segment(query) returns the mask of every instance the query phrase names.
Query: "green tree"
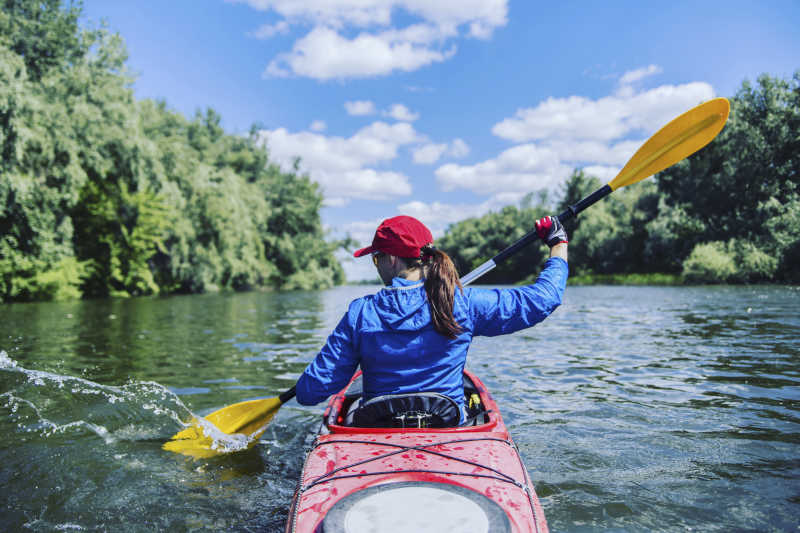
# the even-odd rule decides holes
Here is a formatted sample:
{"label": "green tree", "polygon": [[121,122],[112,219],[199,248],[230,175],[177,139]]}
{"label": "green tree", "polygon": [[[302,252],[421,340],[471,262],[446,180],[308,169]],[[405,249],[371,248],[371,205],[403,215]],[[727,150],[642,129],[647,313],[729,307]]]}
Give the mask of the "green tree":
{"label": "green tree", "polygon": [[[68,294],[84,271],[83,263],[76,261],[72,245],[74,225],[68,213],[75,205],[88,176],[81,164],[84,146],[80,143],[74,124],[86,111],[87,89],[86,78],[106,68],[106,57],[89,52],[92,46],[102,47],[112,38],[102,31],[82,31],[77,27],[78,8],[71,5],[62,12],[59,2],[18,1],[4,1],[0,6],[0,149],[2,156],[0,172],[0,299],[39,298],[51,293]],[[64,291],[53,289],[62,280]],[[47,280],[46,287],[39,286],[42,280]]]}
{"label": "green tree", "polygon": [[81,4],[72,1],[62,9],[61,0],[5,0],[0,8],[0,43],[15,55],[23,60],[28,77],[35,82],[42,80],[51,70],[63,70],[83,60],[87,53],[88,45],[78,28],[78,21],[81,11]]}
{"label": "green tree", "polygon": [[253,129],[249,137],[225,134],[220,116],[211,108],[188,119],[168,109],[166,102],[135,101],[126,67],[127,54],[121,38],[102,29],[79,28],[80,4],[29,0],[6,0],[0,4],[0,262],[0,297],[1,301],[98,296],[117,296],[262,287],[314,289],[342,282],[344,273],[332,254],[339,244],[326,242],[320,219],[322,196],[310,177],[282,171],[270,162]]}
{"label": "green tree", "polygon": [[642,253],[646,261],[651,265],[655,271],[667,273],[680,273],[683,268],[683,262],[690,254],[696,245],[700,242],[705,231],[705,226],[699,219],[690,217],[682,206],[669,206],[662,195],[658,199],[658,216],[646,224],[647,236]]}
{"label": "green tree", "polygon": [[668,205],[685,215],[685,224],[692,228],[692,243],[727,242],[732,239],[747,239],[762,252],[777,258],[779,266],[775,273],[777,279],[798,280],[796,262],[784,259],[797,256],[800,226],[797,222],[797,199],[800,194],[800,70],[789,81],[764,75],[759,77],[755,86],[746,81],[731,101],[732,106],[729,121],[718,138],[698,153],[658,175],[658,187]]}

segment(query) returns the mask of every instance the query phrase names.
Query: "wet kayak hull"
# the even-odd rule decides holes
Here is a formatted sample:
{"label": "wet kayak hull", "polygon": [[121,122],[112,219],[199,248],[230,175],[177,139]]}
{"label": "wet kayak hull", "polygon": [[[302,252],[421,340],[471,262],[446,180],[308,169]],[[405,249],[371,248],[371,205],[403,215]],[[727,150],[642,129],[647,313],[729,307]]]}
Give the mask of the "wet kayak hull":
{"label": "wet kayak hull", "polygon": [[366,527],[375,531],[431,531],[462,530],[476,531],[547,532],[547,524],[539,501],[518,451],[489,392],[476,376],[465,371],[465,382],[480,398],[482,412],[473,425],[439,429],[357,428],[342,425],[343,415],[353,395],[348,393],[353,382],[329,402],[320,432],[307,456],[292,504],[286,528],[286,532],[354,532]]}

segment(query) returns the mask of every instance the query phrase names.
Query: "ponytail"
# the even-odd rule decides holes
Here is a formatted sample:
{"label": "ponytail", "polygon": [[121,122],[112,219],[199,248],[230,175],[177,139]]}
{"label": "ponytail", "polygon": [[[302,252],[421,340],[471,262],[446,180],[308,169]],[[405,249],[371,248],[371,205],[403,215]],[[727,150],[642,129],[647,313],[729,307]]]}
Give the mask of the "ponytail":
{"label": "ponytail", "polygon": [[463,330],[454,317],[453,313],[455,294],[455,288],[463,289],[454,264],[450,257],[445,253],[435,248],[431,245],[427,245],[422,248],[421,259],[425,269],[425,289],[429,303],[432,322],[435,330],[441,334],[451,339],[455,339]]}

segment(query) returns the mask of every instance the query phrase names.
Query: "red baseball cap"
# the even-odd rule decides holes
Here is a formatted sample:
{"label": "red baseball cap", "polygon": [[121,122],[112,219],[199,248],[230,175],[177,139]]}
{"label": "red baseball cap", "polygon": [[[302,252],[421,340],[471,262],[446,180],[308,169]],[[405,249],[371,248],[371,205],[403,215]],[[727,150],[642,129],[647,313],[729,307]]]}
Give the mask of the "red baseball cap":
{"label": "red baseball cap", "polygon": [[412,217],[402,215],[384,220],[377,229],[371,245],[356,251],[353,257],[360,257],[377,251],[404,258],[419,258],[422,247],[433,242],[432,234],[428,228],[418,220]]}

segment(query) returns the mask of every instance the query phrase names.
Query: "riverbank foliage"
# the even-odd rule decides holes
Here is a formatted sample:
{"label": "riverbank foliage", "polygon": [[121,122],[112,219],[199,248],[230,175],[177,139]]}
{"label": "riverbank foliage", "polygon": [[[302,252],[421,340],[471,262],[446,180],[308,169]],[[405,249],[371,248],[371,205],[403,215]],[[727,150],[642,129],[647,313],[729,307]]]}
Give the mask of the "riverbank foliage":
{"label": "riverbank foliage", "polygon": [[79,298],[255,288],[308,289],[328,287],[343,282],[343,270],[333,255],[336,244],[325,242],[320,216],[323,195],[307,176],[284,172],[271,162],[265,149],[256,144],[255,129],[248,138],[224,133],[220,116],[210,109],[189,119],[168,109],[166,103],[134,99],[123,40],[103,29],[83,29],[79,26],[80,6],[55,0],[10,0],[0,4],[0,301]]}
{"label": "riverbank foliage", "polygon": [[[586,282],[657,279],[659,283],[746,283],[759,282],[800,283],[800,100],[800,70],[789,80],[762,75],[754,86],[746,81],[731,99],[730,119],[720,135],[709,145],[687,159],[647,180],[618,190],[565,224],[570,236],[570,266],[577,279]],[[452,254],[461,273],[470,271],[532,229],[535,220],[545,214],[560,213],[604,184],[578,169],[567,180],[561,200],[553,206],[544,196],[532,203],[530,194],[522,206],[511,206],[485,216],[462,221],[450,227],[439,245]],[[545,248],[533,246],[484,278],[489,283],[514,283],[528,279],[545,258]]]}

